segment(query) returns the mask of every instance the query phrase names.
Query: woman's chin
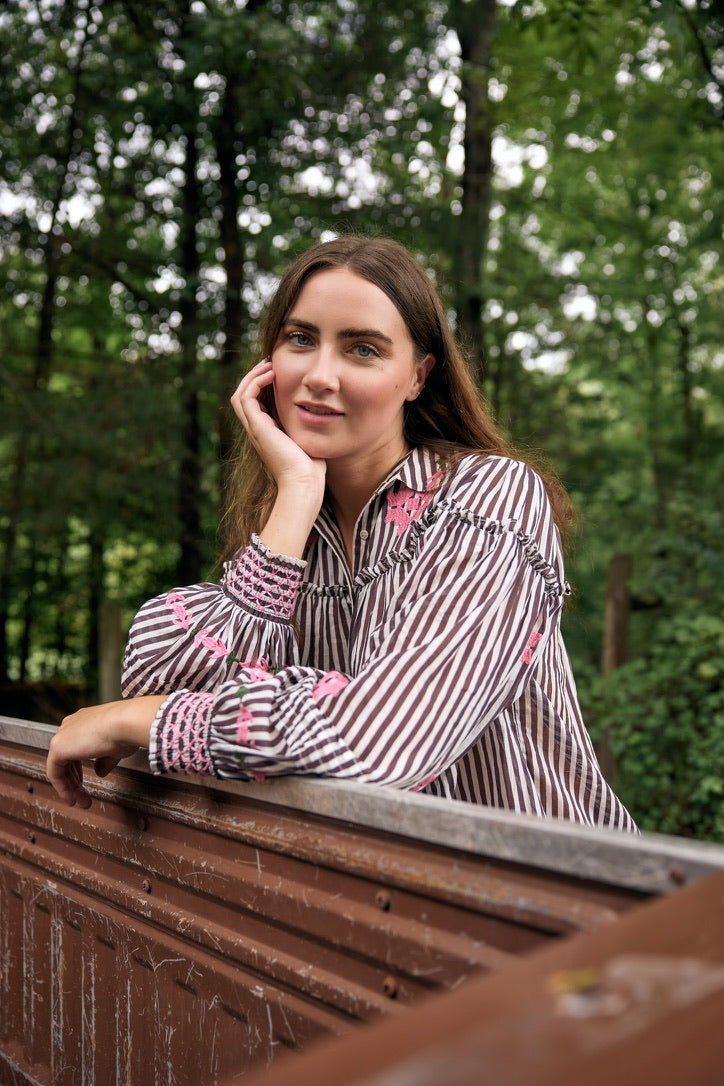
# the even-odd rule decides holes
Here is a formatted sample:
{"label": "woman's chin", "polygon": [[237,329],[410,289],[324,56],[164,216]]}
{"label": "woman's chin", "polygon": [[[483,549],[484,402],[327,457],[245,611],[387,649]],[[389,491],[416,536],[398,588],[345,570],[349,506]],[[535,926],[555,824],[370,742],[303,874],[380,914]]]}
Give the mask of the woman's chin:
{"label": "woman's chin", "polygon": [[301,450],[313,459],[328,459],[330,455],[334,455],[334,442],[330,440],[328,435],[313,433],[295,428],[286,431],[288,435]]}

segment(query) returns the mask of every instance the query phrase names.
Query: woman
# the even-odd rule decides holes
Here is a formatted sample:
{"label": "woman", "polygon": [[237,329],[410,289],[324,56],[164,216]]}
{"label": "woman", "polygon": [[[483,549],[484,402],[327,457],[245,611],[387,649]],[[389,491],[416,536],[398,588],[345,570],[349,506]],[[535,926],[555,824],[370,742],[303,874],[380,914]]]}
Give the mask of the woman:
{"label": "woman", "polygon": [[191,586],[158,597],[142,607],[131,631],[123,670],[124,701],[81,711],[66,719],[51,743],[47,775],[66,802],[89,806],[80,763],[90,757],[103,775],[134,749],[147,746],[153,770],[254,779],[283,774],[323,775],[382,784],[595,825],[634,829],[630,817],[603,779],[583,724],[559,626],[565,593],[560,537],[572,516],[564,490],[513,455],[485,413],[446,322],[442,305],[425,271],[404,248],[391,241],[344,237],[314,247],[293,264],[279,285],[262,327],[263,358],[243,379],[231,400],[246,436],[225,521],[228,540],[222,583]]}

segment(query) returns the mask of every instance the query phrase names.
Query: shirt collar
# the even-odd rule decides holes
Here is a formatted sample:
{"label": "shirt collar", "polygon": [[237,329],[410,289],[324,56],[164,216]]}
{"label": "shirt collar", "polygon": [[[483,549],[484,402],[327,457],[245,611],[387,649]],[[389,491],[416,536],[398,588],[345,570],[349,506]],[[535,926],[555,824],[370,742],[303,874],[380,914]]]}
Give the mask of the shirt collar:
{"label": "shirt collar", "polygon": [[411,490],[421,492],[425,490],[428,480],[433,476],[440,466],[434,452],[428,448],[423,446],[414,448],[390,473],[377,489],[376,494],[382,493],[398,482],[403,486]]}
{"label": "shirt collar", "polygon": [[[397,485],[420,493],[425,490],[425,486],[441,465],[432,450],[422,445],[412,451],[394,467],[371,496],[367,508],[375,501]],[[318,531],[342,556],[342,543],[339,530],[330,507],[325,502],[319,511],[313,533],[309,537],[311,542]]]}
{"label": "shirt collar", "polygon": [[[440,464],[434,452],[429,448],[422,446],[415,448],[401,461],[396,465],[384,480],[380,483],[371,497],[368,505],[398,484],[417,492],[425,491],[428,480],[438,471]],[[336,522],[330,509],[325,502],[320,510],[317,520],[317,527],[324,534],[326,529],[337,533]]]}

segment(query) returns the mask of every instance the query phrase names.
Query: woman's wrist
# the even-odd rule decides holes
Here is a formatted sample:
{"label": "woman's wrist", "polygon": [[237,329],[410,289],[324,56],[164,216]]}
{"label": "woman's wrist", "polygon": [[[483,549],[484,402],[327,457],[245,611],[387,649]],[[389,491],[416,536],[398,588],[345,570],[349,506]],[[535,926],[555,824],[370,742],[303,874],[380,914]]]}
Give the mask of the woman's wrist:
{"label": "woman's wrist", "polygon": [[301,559],[310,533],[321,507],[325,488],[300,486],[292,490],[287,488],[279,490],[274,505],[267,521],[258,534],[261,541],[273,553]]}
{"label": "woman's wrist", "polygon": [[150,739],[150,732],[158,710],[167,698],[167,695],[147,695],[109,703],[108,708],[110,715],[109,721],[113,737],[118,742],[148,749]]}

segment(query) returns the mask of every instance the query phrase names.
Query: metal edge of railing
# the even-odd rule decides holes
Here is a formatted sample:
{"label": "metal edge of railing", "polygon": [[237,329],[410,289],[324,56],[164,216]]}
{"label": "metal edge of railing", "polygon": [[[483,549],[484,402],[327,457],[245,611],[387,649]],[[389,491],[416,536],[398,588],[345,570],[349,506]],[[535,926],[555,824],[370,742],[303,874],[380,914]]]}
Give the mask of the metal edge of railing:
{"label": "metal edge of railing", "polygon": [[[610,829],[588,828],[565,820],[545,819],[369,784],[318,778],[287,777],[252,783],[187,776],[184,783],[351,824],[486,857],[585,880],[591,880],[647,893],[665,893],[724,868],[724,846],[709,842],[653,833],[630,834]],[[39,751],[47,750],[56,727],[0,715],[0,741]],[[120,764],[136,773],[151,775],[146,756],[140,752]]]}

